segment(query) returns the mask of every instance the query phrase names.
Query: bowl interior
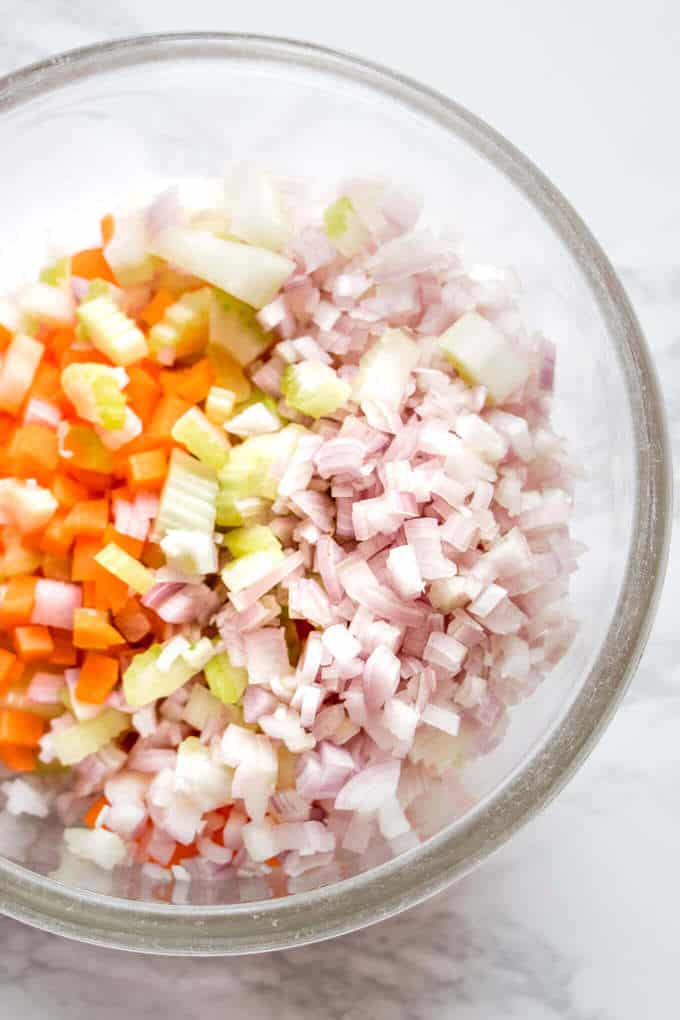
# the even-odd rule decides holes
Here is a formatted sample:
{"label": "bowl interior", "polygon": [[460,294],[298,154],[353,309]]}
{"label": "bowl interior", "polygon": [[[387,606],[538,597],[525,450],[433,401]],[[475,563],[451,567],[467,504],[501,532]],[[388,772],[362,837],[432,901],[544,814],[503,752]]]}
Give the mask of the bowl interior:
{"label": "bowl interior", "polygon": [[[572,605],[582,624],[570,652],[532,697],[514,709],[508,736],[495,751],[461,771],[454,782],[435,787],[422,821],[422,835],[445,837],[448,853],[458,839],[457,866],[466,867],[476,856],[465,842],[471,821],[490,843],[518,823],[518,793],[525,814],[583,746],[624,682],[622,667],[615,677],[601,672],[606,658],[638,647],[653,583],[646,576],[636,617],[619,600],[630,599],[630,571],[658,571],[664,524],[657,522],[651,561],[635,564],[641,527],[649,529],[649,507],[639,503],[649,499],[650,482],[639,456],[641,442],[663,454],[663,435],[640,435],[645,398],[635,377],[638,338],[620,326],[629,309],[615,306],[606,264],[597,265],[600,252],[556,193],[507,145],[465,113],[395,78],[318,51],[256,41],[215,39],[157,41],[101,50],[0,89],[0,148],[5,155],[0,205],[4,239],[0,252],[0,290],[5,291],[34,276],[48,255],[95,241],[99,216],[132,192],[144,192],[161,177],[218,175],[228,160],[254,160],[281,174],[333,181],[348,176],[384,176],[424,195],[426,223],[463,234],[476,260],[514,268],[522,281],[526,320],[554,340],[558,350],[555,419],[584,475],[577,492],[573,534],[589,546],[572,584]],[[164,899],[164,891],[131,872],[114,877],[71,861],[59,862],[53,834],[45,829],[26,866],[60,882],[133,900]],[[225,904],[260,900],[270,893],[257,881],[191,886],[190,903]],[[383,863],[382,850],[301,883],[300,893],[310,885],[350,879]],[[394,866],[417,868],[419,849]],[[0,846],[9,857],[22,860],[16,847]],[[17,828],[32,828],[37,823],[20,820]],[[622,611],[630,625],[621,631]]]}

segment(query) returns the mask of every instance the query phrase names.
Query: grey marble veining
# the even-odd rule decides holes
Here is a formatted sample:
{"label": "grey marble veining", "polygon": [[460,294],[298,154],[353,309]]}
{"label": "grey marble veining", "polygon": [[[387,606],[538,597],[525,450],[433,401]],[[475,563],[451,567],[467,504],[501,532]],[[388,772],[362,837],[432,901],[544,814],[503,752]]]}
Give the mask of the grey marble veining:
{"label": "grey marble veining", "polygon": [[[677,1015],[676,955],[680,937],[679,885],[680,649],[677,621],[680,545],[673,543],[669,577],[646,654],[623,706],[586,765],[547,811],[475,873],[443,896],[381,925],[328,943],[270,956],[239,959],[183,960],[133,956],[67,942],[0,918],[0,1016],[26,1020],[113,1020],[123,1015],[140,1020],[160,1020],[189,1012],[209,1020],[229,1015],[261,1020],[327,1016],[331,1020],[612,1020],[664,1019]],[[563,10],[531,0],[516,4],[452,5],[446,20],[438,0],[420,0],[418,24],[396,12],[385,32],[385,7],[348,0],[338,10],[301,1],[292,6],[253,0],[243,12],[213,0],[186,3],[122,0],[106,7],[81,0],[3,0],[0,73],[67,48],[110,37],[164,29],[217,28],[286,34],[349,49],[399,68],[446,91],[486,117],[527,151],[559,184],[598,234],[622,275],[649,338],[666,395],[674,453],[680,453],[680,264],[677,241],[680,224],[680,150],[673,109],[680,79],[673,57],[680,37],[679,9],[661,0],[648,0],[643,17],[613,0],[563,5]]]}

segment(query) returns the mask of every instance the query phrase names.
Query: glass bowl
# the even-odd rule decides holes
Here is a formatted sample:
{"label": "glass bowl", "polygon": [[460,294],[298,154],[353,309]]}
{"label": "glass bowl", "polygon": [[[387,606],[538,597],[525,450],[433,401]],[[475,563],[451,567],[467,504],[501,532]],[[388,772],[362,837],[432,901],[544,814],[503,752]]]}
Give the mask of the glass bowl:
{"label": "glass bowl", "polygon": [[[662,403],[653,367],[634,313],[608,260],[579,217],[549,181],[516,149],[480,120],[443,96],[381,67],[298,42],[227,34],[143,36],[64,54],[0,79],[0,150],[4,153],[0,204],[3,232],[0,273],[3,291],[34,275],[53,245],[88,243],[99,217],[116,197],[160,177],[218,175],[227,160],[248,158],[285,174],[317,177],[384,176],[414,188],[426,198],[426,220],[453,226],[485,260],[514,267],[523,282],[526,317],[557,343],[556,421],[587,475],[578,489],[574,532],[589,548],[573,583],[572,602],[582,624],[568,656],[532,697],[514,710],[508,735],[498,748],[465,771],[461,779],[474,805],[463,810],[455,796],[433,803],[423,844],[389,860],[369,856],[341,880],[281,898],[261,899],[245,884],[228,892],[192,885],[191,901],[181,906],[149,898],[135,875],[101,881],[84,867],[49,878],[49,853],[28,867],[0,858],[0,908],[15,918],[56,933],[110,946],[155,953],[233,954],[287,947],[334,936],[371,923],[418,903],[469,871],[547,803],[583,760],[611,716],[635,669],[648,633],[664,571],[669,525],[669,459]],[[46,829],[41,844],[54,846],[57,836]]]}

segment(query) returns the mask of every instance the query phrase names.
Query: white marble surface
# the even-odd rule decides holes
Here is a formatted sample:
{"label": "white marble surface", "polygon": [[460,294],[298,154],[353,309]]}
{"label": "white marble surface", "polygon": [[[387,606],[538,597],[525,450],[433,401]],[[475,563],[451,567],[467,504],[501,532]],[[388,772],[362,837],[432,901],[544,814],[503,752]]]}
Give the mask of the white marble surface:
{"label": "white marble surface", "polygon": [[[192,1013],[208,1020],[230,1014],[257,1020],[327,1016],[336,1020],[444,1020],[636,1020],[677,1016],[676,954],[680,938],[680,795],[680,648],[675,612],[680,590],[677,542],[660,611],[638,675],[619,713],[588,763],[548,810],[476,873],[448,893],[400,918],[330,943],[272,956],[232,960],[177,960],[130,956],[64,941],[0,918],[0,1015],[21,1020],[175,1016],[190,1000]],[[347,0],[341,5],[250,1],[243,10],[217,0],[145,0],[94,6],[89,0],[2,0],[0,73],[57,51],[104,38],[154,30],[216,28],[296,36],[357,52],[411,74],[448,93],[485,117],[531,155],[565,192],[599,236],[625,279],[654,351],[667,398],[675,452],[680,442],[680,268],[677,240],[680,223],[680,149],[676,110],[680,8],[669,0],[647,0],[643,7],[614,0],[575,0],[562,6],[535,0],[482,0],[475,4],[419,0],[418,22],[392,5]]]}

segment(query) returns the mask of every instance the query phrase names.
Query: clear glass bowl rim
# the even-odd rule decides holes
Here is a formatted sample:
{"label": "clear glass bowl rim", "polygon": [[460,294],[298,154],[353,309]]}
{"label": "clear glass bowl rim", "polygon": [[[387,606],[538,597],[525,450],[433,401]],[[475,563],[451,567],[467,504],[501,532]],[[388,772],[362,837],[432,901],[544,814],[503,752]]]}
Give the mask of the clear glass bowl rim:
{"label": "clear glass bowl rim", "polygon": [[624,584],[612,625],[578,696],[547,742],[517,774],[475,809],[421,846],[358,877],[319,890],[270,901],[220,906],[185,906],[129,901],[66,887],[0,858],[0,909],[9,916],[51,932],[97,944],[150,953],[196,955],[229,955],[285,948],[336,936],[388,917],[426,899],[470,871],[548,803],[585,759],[607,724],[633,676],[649,632],[665,574],[671,519],[671,463],[663,403],[654,367],[634,311],[611,264],[582,220],[552,183],[523,154],[486,123],[450,99],[409,78],[371,62],[305,42],[257,35],[206,32],[144,35],[101,43],[60,54],[0,78],[0,115],[61,85],[127,66],[182,58],[267,59],[320,71],[329,71],[371,88],[428,117],[470,145],[520,189],[556,233],[576,261],[598,303],[624,374],[636,440],[637,480],[635,508]]}

